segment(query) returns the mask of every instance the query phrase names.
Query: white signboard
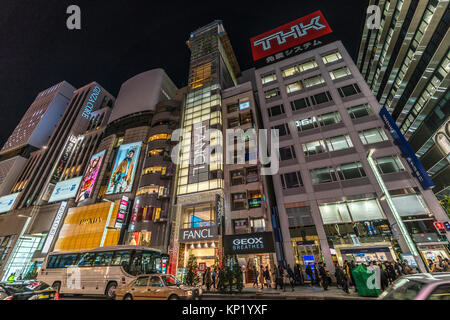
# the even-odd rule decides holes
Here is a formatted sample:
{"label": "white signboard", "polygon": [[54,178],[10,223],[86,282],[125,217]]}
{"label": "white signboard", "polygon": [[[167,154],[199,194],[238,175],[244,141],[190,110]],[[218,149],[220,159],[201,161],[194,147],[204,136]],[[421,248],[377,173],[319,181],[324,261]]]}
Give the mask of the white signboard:
{"label": "white signboard", "polygon": [[0,198],[0,213],[3,213],[9,211],[12,207],[13,206],[16,199],[19,194],[20,193],[13,193],[15,194],[11,194],[1,197]]}
{"label": "white signboard", "polygon": [[82,179],[82,175],[78,177],[59,182],[56,185],[49,200],[49,202],[53,202],[61,200],[63,200],[75,197],[77,193],[77,191]]}

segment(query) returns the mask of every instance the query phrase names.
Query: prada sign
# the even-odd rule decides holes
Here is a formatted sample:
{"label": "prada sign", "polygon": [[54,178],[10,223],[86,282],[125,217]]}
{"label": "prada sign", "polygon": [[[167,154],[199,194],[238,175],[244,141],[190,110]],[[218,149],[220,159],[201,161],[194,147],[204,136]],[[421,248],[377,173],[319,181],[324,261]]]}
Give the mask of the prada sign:
{"label": "prada sign", "polygon": [[215,226],[211,226],[209,227],[202,227],[198,228],[182,229],[180,231],[180,242],[198,241],[217,240],[218,238],[217,227]]}
{"label": "prada sign", "polygon": [[224,235],[224,250],[225,254],[245,254],[262,253],[275,252],[274,245],[273,236],[273,232],[261,232],[257,233],[238,235]]}

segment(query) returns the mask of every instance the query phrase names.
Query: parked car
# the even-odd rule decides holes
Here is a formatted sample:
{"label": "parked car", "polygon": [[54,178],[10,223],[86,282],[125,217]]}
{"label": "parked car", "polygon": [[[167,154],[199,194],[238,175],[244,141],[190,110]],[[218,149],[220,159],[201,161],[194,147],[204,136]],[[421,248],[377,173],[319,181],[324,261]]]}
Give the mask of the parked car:
{"label": "parked car", "polygon": [[197,300],[201,298],[202,293],[202,289],[193,287],[183,286],[177,278],[172,275],[164,274],[147,274],[138,276],[135,280],[126,285],[118,287],[115,292],[115,300],[176,300],[180,299]]}
{"label": "parked car", "polygon": [[380,295],[378,299],[385,300],[450,300],[450,272],[440,273],[421,273],[404,276],[398,279]]}
{"label": "parked car", "polygon": [[18,281],[11,283],[4,282],[0,282],[0,300],[59,300],[59,295],[56,290],[44,282],[32,280],[28,280],[26,281]]}

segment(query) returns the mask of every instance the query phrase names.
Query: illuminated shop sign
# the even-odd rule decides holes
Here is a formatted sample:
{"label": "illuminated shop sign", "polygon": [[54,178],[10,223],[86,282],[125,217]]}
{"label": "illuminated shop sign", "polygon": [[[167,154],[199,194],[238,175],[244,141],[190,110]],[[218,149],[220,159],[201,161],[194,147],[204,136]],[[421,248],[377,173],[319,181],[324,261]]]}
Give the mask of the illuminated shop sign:
{"label": "illuminated shop sign", "polygon": [[53,221],[50,229],[41,252],[44,254],[48,252],[57,232],[57,231],[67,207],[67,201],[63,201],[60,205]]}
{"label": "illuminated shop sign", "polygon": [[91,195],[100,169],[106,152],[105,150],[92,156],[89,163],[83,178],[80,189],[77,196],[75,200],[76,202],[81,201],[88,199]]}
{"label": "illuminated shop sign", "polygon": [[256,61],[282,51],[307,42],[330,33],[333,32],[324,17],[320,10],[308,15],[259,35],[251,38],[251,47],[254,61]]}
{"label": "illuminated shop sign", "polygon": [[51,183],[57,183],[61,177],[61,175],[62,175],[66,165],[78,141],[78,138],[72,135],[70,135],[67,141],[60,159],[51,179]]}
{"label": "illuminated shop sign", "polygon": [[193,160],[193,164],[189,166],[189,176],[188,183],[196,183],[209,180],[209,168],[208,161],[209,153],[207,152],[209,144],[209,140],[207,136],[207,132],[209,129],[209,119],[200,123],[196,123],[193,125],[191,145],[191,156]]}
{"label": "illuminated shop sign", "polygon": [[384,106],[380,111],[379,114],[381,118],[389,130],[392,137],[397,145],[401,151],[403,156],[407,162],[411,169],[414,174],[419,181],[421,185],[425,190],[433,188],[434,184],[427,172],[417,157],[409,144],[403,135],[388,111]]}
{"label": "illuminated shop sign", "polygon": [[244,101],[246,102],[241,102],[239,105],[239,110],[243,110],[246,109],[250,107],[250,102],[248,101]]}
{"label": "illuminated shop sign", "polygon": [[9,211],[13,207],[14,203],[17,198],[19,194],[20,193],[13,193],[15,194],[11,194],[1,197],[0,198],[0,213],[3,213]]}
{"label": "illuminated shop sign", "polygon": [[238,235],[224,235],[224,250],[225,254],[245,254],[262,253],[275,252],[272,232],[261,232],[257,233]]}
{"label": "illuminated shop sign", "polygon": [[96,102],[101,91],[100,87],[96,86],[95,86],[83,111],[82,116],[83,117],[87,119],[89,119],[92,111],[94,108]]}
{"label": "illuminated shop sign", "polygon": [[115,161],[111,177],[110,178],[106,194],[122,193],[127,192],[131,192],[132,189],[135,172],[138,165],[140,152],[142,143],[140,141],[137,142],[121,145],[118,151]]}
{"label": "illuminated shop sign", "polygon": [[180,232],[180,241],[184,242],[191,241],[197,241],[214,240],[218,239],[217,228],[218,227],[212,226],[208,227],[185,229],[181,229]]}
{"label": "illuminated shop sign", "polygon": [[70,179],[57,183],[55,187],[49,200],[49,202],[53,202],[67,199],[75,197],[82,178],[82,176]]}
{"label": "illuminated shop sign", "polygon": [[124,223],[126,222],[126,218],[128,210],[128,208],[129,198],[125,196],[122,196],[119,207],[116,220],[115,223],[115,228],[121,228]]}

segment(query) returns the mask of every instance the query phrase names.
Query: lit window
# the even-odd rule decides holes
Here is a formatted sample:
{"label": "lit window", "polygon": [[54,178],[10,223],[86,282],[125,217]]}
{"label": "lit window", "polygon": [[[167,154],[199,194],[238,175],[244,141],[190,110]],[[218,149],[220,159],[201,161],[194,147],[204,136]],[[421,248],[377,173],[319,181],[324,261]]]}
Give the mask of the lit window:
{"label": "lit window", "polygon": [[388,140],[388,138],[386,134],[382,128],[378,128],[374,128],[366,130],[359,132],[359,135],[361,140],[364,145],[369,144],[371,144],[379,142]]}
{"label": "lit window", "polygon": [[347,66],[346,68],[346,66],[330,71],[329,73],[332,80],[338,79],[346,76],[351,75],[351,73]]}
{"label": "lit window", "polygon": [[362,117],[373,114],[373,112],[371,108],[368,104],[361,104],[363,105],[359,105],[348,108],[347,110],[351,118],[354,119]]}
{"label": "lit window", "polygon": [[342,58],[341,54],[337,51],[334,52],[322,57],[323,62],[326,64],[342,59]]}
{"label": "lit window", "polygon": [[271,73],[273,74],[266,75],[262,77],[261,76],[261,80],[262,84],[265,84],[276,80],[277,78],[275,73]]}
{"label": "lit window", "polygon": [[152,136],[148,139],[148,143],[149,142],[156,140],[167,140],[171,139],[171,134],[168,134],[164,133],[162,134],[156,134]]}
{"label": "lit window", "polygon": [[318,85],[325,82],[324,77],[323,79],[322,75],[318,75],[304,79],[304,83],[305,87],[311,87],[317,85]]}
{"label": "lit window", "polygon": [[301,81],[296,81],[296,82],[286,85],[286,89],[287,93],[290,93],[298,91],[302,89],[303,87],[303,85]]}

